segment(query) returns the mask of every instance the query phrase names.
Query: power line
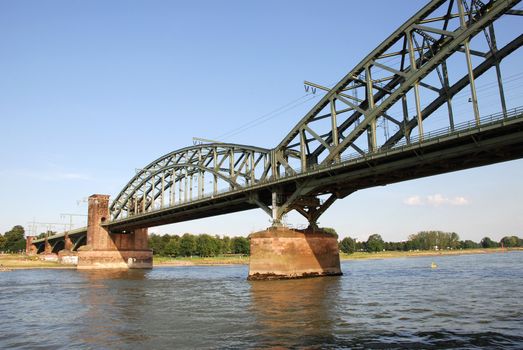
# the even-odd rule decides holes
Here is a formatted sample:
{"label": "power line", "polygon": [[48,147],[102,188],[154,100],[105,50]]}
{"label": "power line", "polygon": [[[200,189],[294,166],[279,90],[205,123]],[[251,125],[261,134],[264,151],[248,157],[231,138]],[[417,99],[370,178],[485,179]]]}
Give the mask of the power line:
{"label": "power line", "polygon": [[[304,95],[270,112],[265,114],[242,125],[230,131],[215,137],[217,139],[221,139],[234,136],[240,133],[263,123],[283,113],[293,109],[315,98],[316,96],[310,93]],[[303,99],[310,95],[311,97],[301,102],[299,101]]]}

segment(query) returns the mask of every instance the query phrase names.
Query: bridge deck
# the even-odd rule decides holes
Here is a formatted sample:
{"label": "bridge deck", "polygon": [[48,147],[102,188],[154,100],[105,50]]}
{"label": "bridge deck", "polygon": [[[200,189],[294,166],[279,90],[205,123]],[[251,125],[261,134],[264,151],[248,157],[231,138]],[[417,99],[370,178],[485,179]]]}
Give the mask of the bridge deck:
{"label": "bridge deck", "polygon": [[[272,189],[277,186],[283,189],[283,193],[292,193],[300,185],[306,182],[311,194],[337,193],[340,198],[361,189],[460,170],[515,159],[523,157],[523,107],[512,109],[507,115],[496,114],[482,119],[480,125],[470,122],[456,125],[454,130],[444,129],[433,131],[424,135],[423,140],[413,138],[410,143],[402,143],[388,149],[383,149],[364,155],[350,155],[331,165],[309,169],[303,172],[295,168],[296,174],[285,176],[275,180],[258,183],[251,186],[231,191],[207,195],[201,199],[108,222],[104,225],[113,232],[124,232],[137,228],[157,226],[257,208],[256,204],[249,200],[250,196],[256,196],[258,200],[268,206],[271,204]],[[67,232],[70,236],[83,235],[88,230],[84,227]],[[61,233],[48,238],[54,240],[62,238],[66,233]],[[46,239],[40,239],[33,242],[38,243]]]}
{"label": "bridge deck", "polygon": [[412,139],[410,144],[401,144],[389,149],[381,150],[361,156],[349,156],[334,164],[301,172],[297,168],[295,175],[283,176],[279,179],[255,184],[251,186],[215,195],[210,194],[203,198],[187,203],[132,216],[122,219],[111,221],[104,224],[112,231],[154,226],[202,218],[256,208],[256,204],[248,202],[249,196],[256,195],[260,202],[270,206],[272,189],[276,186],[282,187],[284,193],[292,193],[303,181],[309,181],[308,186],[313,187],[311,194],[339,192],[341,197],[346,193],[350,193],[360,189],[392,183],[500,162],[523,157],[523,108],[513,110],[505,116],[496,115],[483,118],[479,127],[472,122],[458,125],[451,131],[447,129],[439,130],[424,135],[423,141]]}
{"label": "bridge deck", "polygon": [[[270,206],[272,189],[277,186],[283,189],[283,193],[291,193],[306,181],[312,195],[335,193],[341,198],[355,191],[366,188],[390,184],[402,181],[511,160],[523,157],[523,107],[512,109],[506,116],[499,114],[482,118],[480,125],[470,122],[457,125],[453,130],[445,129],[433,131],[424,135],[423,140],[413,138],[410,143],[402,143],[388,149],[383,149],[363,155],[350,155],[331,165],[309,169],[303,172],[296,168],[293,175],[283,176],[276,180],[257,183],[251,186],[231,191],[207,195],[201,199],[108,222],[103,225],[113,232],[124,232],[138,228],[156,226],[258,208],[249,198],[253,196],[266,205]],[[68,231],[69,236],[83,235],[87,231],[86,227]],[[48,241],[62,238],[66,233],[61,233],[48,238]],[[33,242],[38,243],[46,239],[40,239]]]}

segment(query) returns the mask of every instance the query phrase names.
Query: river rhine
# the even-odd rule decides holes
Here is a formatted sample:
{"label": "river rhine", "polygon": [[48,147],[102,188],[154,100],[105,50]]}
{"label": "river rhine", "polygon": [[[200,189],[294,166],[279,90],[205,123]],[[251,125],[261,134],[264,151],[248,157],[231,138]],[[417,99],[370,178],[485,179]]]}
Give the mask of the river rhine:
{"label": "river rhine", "polygon": [[[342,262],[343,276],[337,277],[281,281],[247,282],[247,266],[209,267],[163,267],[145,271],[81,272],[74,270],[19,270],[0,274],[0,349],[201,349],[288,348],[352,348],[356,349],[463,348],[523,349],[523,252],[493,254],[355,261]],[[434,269],[430,267],[433,261],[439,266]]]}

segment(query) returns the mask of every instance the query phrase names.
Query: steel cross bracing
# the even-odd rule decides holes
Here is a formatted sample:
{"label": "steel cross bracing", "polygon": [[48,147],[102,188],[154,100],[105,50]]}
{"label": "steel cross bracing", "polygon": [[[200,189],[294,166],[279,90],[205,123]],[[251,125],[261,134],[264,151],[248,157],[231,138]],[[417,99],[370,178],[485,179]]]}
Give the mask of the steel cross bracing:
{"label": "steel cross bracing", "polygon": [[206,194],[206,188],[210,187],[214,196],[225,185],[227,190],[232,190],[258,182],[266,177],[270,169],[271,164],[268,150],[256,147],[231,144],[201,144],[172,152],[156,160],[140,170],[115,199],[111,206],[112,219],[117,219],[189,202],[195,199],[202,199]]}
{"label": "steel cross bracing", "polygon": [[[423,122],[442,106],[447,108],[450,131],[455,128],[452,97],[469,85],[475,122],[479,125],[480,119],[475,80],[493,66],[498,80],[501,110],[506,114],[506,104],[500,69],[500,61],[522,45],[521,25],[513,30],[514,37],[502,48],[497,48],[494,21],[504,14],[521,16],[521,11],[510,10],[520,1],[492,1],[485,3],[475,0],[453,0],[435,1],[429,3],[399,28],[363,60],[331,89],[323,88],[327,93],[291,131],[274,150],[273,166],[276,179],[282,173],[293,173],[296,166],[303,172],[318,166],[326,166],[340,161],[350,148],[362,156],[392,147],[399,142],[409,143],[413,131],[421,141],[424,135]],[[377,127],[378,123],[392,123],[399,129],[391,136],[387,135],[379,141],[377,137]],[[292,199],[306,196],[313,197],[318,195],[311,186],[302,186],[292,195]],[[454,56],[461,56],[467,70],[461,73],[456,66],[446,64]],[[293,207],[309,219],[317,219],[317,216],[288,201],[286,208]],[[483,39],[486,43],[484,51],[470,49],[472,39]],[[330,205],[335,199],[348,193],[332,191],[325,204]],[[451,83],[448,76],[462,76],[457,82]],[[415,107],[414,116],[408,113],[410,103]],[[472,60],[471,56],[476,56],[483,61]]]}
{"label": "steel cross bracing", "polygon": [[[523,157],[523,110],[508,107],[500,62],[523,45],[522,23],[500,34],[494,26],[501,15],[521,19],[523,11],[514,9],[519,0],[496,0],[487,2],[476,0],[435,0],[430,2],[401,26],[357,65],[332,88],[308,83],[326,94],[273,149],[222,143],[201,144],[169,153],[138,171],[111,204],[111,219],[104,224],[113,232],[123,232],[130,229],[187,220],[259,207],[271,216],[276,226],[287,212],[295,210],[304,216],[313,228],[322,213],[338,198],[342,198],[359,189]],[[494,71],[500,113],[486,117],[480,113],[476,80],[489,71]],[[464,122],[459,121],[460,113],[455,112],[454,97],[465,90],[469,96],[470,118]],[[425,128],[426,123],[445,114],[445,125],[436,130]],[[380,125],[385,130],[383,137],[377,132]],[[391,134],[387,127],[388,123],[394,129]]]}
{"label": "steel cross bracing", "polygon": [[[206,197],[204,187],[207,175],[211,175],[213,195],[218,195],[218,178],[228,184],[224,191],[236,190],[260,183],[276,180],[340,162],[352,149],[363,156],[394,147],[398,143],[411,143],[413,131],[418,141],[424,141],[423,121],[442,107],[447,108],[449,133],[455,129],[452,98],[466,87],[470,88],[475,123],[479,125],[480,117],[474,80],[491,68],[495,68],[499,85],[500,104],[503,114],[507,113],[500,68],[500,61],[523,44],[523,35],[515,31],[514,38],[501,48],[497,48],[494,21],[511,10],[519,1],[491,1],[487,3],[475,0],[436,0],[429,3],[399,28],[331,89],[326,89],[326,94],[292,130],[274,150],[269,150],[237,145],[208,144],[177,151],[152,163],[136,176],[118,196],[112,206],[113,220]],[[316,186],[312,178],[300,182],[288,192],[276,187],[272,192],[270,200],[260,200],[257,195],[249,195],[249,201],[269,213],[277,225],[287,211],[297,210],[314,226],[318,218],[335,200],[354,192],[354,188],[332,187],[330,192]],[[377,125],[387,122],[396,125],[397,131],[385,138],[377,138]],[[446,64],[453,55],[462,56],[466,69],[462,73],[453,65]],[[470,41],[478,36],[486,42],[485,51],[471,49]],[[409,115],[409,103],[415,107],[414,115]],[[462,77],[452,83],[449,76]],[[482,61],[472,60],[471,56],[479,57]],[[195,177],[199,180],[196,186],[192,184]],[[246,181],[239,184],[238,175]],[[322,202],[319,195],[328,195]]]}

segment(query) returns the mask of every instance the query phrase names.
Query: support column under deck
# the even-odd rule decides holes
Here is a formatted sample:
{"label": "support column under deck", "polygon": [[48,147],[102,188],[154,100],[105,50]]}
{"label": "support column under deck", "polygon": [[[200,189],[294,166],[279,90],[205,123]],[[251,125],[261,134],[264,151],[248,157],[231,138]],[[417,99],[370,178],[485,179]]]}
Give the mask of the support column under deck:
{"label": "support column under deck", "polygon": [[36,246],[32,243],[35,238],[35,236],[27,236],[26,239],[26,254],[29,255],[35,255],[37,254],[37,250]]}
{"label": "support column under deck", "polygon": [[284,279],[342,275],[341,271],[337,238],[321,230],[294,230],[284,227],[277,227],[273,226],[264,231],[257,232],[250,235],[250,248],[249,280],[261,280]]}
{"label": "support column under deck", "polygon": [[152,251],[148,248],[147,239],[147,228],[137,229],[131,233],[119,234],[109,232],[102,224],[109,216],[109,196],[105,195],[93,195],[89,197],[88,217],[87,240],[87,245],[81,247],[78,251],[78,269],[114,269],[143,268],[152,268]]}

